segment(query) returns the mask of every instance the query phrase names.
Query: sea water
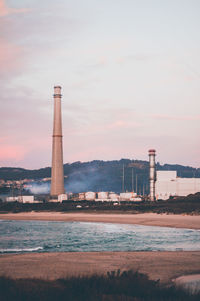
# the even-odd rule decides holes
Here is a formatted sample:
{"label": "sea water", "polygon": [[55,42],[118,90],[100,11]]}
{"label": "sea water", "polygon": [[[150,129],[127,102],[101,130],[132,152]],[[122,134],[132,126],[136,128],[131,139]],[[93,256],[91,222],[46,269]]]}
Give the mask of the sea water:
{"label": "sea water", "polygon": [[0,253],[16,253],[39,252],[78,252],[101,251],[195,251],[200,250],[200,230],[195,230],[152,226],[128,225],[105,223],[75,222],[32,221],[18,221],[0,220]]}

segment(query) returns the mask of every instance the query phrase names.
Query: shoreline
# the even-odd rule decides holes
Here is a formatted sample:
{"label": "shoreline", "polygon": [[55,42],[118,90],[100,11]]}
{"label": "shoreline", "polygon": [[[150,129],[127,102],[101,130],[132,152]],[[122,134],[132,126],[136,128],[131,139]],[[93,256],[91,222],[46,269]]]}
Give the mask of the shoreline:
{"label": "shoreline", "polygon": [[73,213],[51,212],[37,212],[8,213],[0,214],[0,220],[27,220],[50,221],[78,222],[98,222],[107,223],[130,224],[152,226],[169,227],[191,229],[200,230],[200,215],[182,215],[168,214],[146,213],[138,214],[122,213],[124,214],[119,213],[115,214],[111,213]]}
{"label": "shoreline", "polygon": [[[24,278],[36,278],[53,280],[66,277],[97,274],[105,274],[109,271],[117,271],[119,268],[121,271],[133,269],[148,275],[151,279],[156,280],[160,279],[161,282],[167,284],[172,283],[173,279],[183,276],[194,274],[200,274],[200,251],[146,251],[135,251],[131,252],[72,252],[38,253],[10,254],[0,254],[0,276],[7,276],[15,279]],[[72,213],[50,212],[29,212],[27,213],[12,213],[0,214],[0,220],[19,220],[52,221],[75,222],[98,222],[105,223],[134,224],[150,226],[173,227],[177,228],[200,229],[200,216],[159,214],[153,213],[135,214],[92,213]]]}
{"label": "shoreline", "polygon": [[35,278],[52,280],[74,276],[76,277],[85,275],[88,276],[95,274],[101,275],[111,271],[117,271],[119,268],[121,272],[127,270],[131,269],[148,275],[150,279],[156,280],[160,279],[163,284],[172,283],[174,279],[184,275],[199,274],[200,272],[200,251],[156,252],[140,252],[68,252],[46,253],[12,254],[5,254],[0,256],[0,276],[6,276],[14,279],[25,278]]}

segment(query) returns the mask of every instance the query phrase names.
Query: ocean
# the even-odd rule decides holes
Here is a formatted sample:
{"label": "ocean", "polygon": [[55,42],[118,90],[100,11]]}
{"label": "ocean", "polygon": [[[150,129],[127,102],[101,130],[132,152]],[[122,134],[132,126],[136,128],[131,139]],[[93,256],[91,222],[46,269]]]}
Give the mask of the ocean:
{"label": "ocean", "polygon": [[75,222],[32,221],[18,221],[0,220],[0,233],[1,237],[0,244],[0,254],[9,253],[52,252],[77,252],[108,251],[195,251],[200,250],[200,230],[195,230],[152,226],[128,225],[105,223]]}

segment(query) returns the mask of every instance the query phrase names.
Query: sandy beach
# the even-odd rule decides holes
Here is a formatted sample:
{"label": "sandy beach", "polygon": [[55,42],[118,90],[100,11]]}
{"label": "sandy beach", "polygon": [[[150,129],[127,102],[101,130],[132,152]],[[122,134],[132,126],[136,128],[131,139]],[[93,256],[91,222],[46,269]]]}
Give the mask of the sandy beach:
{"label": "sandy beach", "polygon": [[5,220],[33,220],[56,221],[64,221],[68,222],[72,221],[93,222],[117,223],[122,224],[135,224],[153,226],[172,227],[181,228],[196,229],[200,229],[200,215],[185,215],[163,214],[150,213],[138,214],[125,214],[95,213],[72,213],[50,212],[30,212],[26,213],[12,213],[0,214],[0,219]]}
{"label": "sandy beach", "polygon": [[148,274],[150,278],[155,280],[160,279],[160,282],[167,283],[179,276],[191,274],[196,274],[200,273],[200,251],[196,252],[84,252],[78,252],[74,253],[70,252],[60,253],[38,253],[18,255],[14,254],[0,255],[0,275],[8,276],[12,278],[29,278],[52,279],[56,279],[68,276],[89,275],[95,273],[102,274],[108,271],[120,269],[121,271],[131,269]]}

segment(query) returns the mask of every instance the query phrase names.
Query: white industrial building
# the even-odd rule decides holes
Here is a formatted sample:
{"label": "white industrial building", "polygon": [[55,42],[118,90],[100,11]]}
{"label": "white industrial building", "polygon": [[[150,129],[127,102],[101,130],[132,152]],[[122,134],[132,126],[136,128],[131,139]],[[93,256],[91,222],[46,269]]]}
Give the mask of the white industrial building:
{"label": "white industrial building", "polygon": [[6,202],[13,202],[17,201],[18,203],[18,196],[14,197],[6,197],[5,201],[6,199]]}
{"label": "white industrial building", "polygon": [[170,196],[185,196],[199,192],[200,192],[200,178],[185,178],[177,177],[177,171],[157,171],[156,174],[155,191],[155,195],[157,200],[160,199],[165,200],[169,199]]}
{"label": "white industrial building", "polygon": [[62,194],[58,195],[58,202],[59,202],[63,203],[61,202],[66,201],[68,200],[68,198],[67,194]]}
{"label": "white industrial building", "polygon": [[14,202],[16,201],[22,203],[36,203],[36,201],[34,201],[34,196],[32,195],[25,196],[23,195],[24,196],[9,197],[6,198],[6,201],[9,202]]}
{"label": "white industrial building", "polygon": [[34,196],[32,195],[25,196],[23,195],[24,196],[19,196],[18,199],[19,202],[26,203],[34,203]]}

